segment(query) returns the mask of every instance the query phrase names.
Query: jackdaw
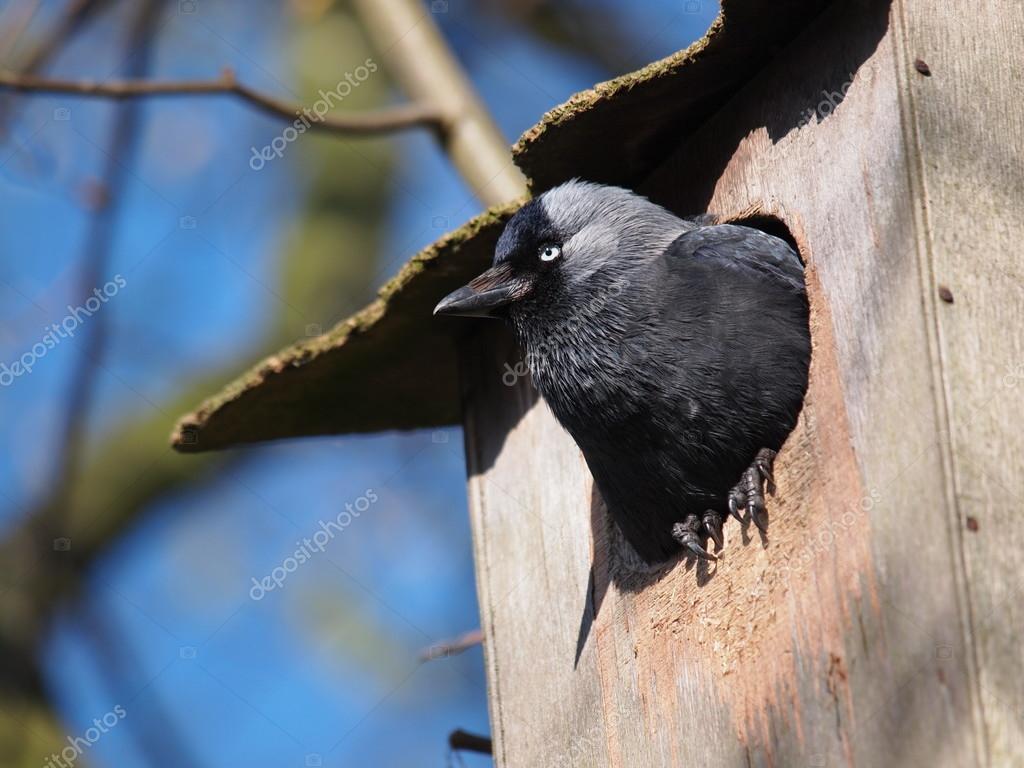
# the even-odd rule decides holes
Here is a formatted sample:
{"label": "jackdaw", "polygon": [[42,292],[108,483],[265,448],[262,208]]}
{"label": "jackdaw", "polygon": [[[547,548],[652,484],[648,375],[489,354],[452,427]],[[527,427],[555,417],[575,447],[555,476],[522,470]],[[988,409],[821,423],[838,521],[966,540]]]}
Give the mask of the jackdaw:
{"label": "jackdaw", "polygon": [[629,190],[574,180],[549,190],[525,205],[510,220],[498,240],[492,268],[443,299],[433,312],[439,315],[496,316],[506,318],[525,352],[529,373],[554,414],[579,445],[613,519],[639,555],[651,564],[666,560],[683,548],[701,559],[717,559],[704,548],[709,536],[721,551],[725,516],[743,510],[764,531],[764,485],[773,493],[773,458],[795,425],[807,385],[810,352],[809,315],[801,260],[786,241],[749,226],[713,223],[710,218],[683,219]]}

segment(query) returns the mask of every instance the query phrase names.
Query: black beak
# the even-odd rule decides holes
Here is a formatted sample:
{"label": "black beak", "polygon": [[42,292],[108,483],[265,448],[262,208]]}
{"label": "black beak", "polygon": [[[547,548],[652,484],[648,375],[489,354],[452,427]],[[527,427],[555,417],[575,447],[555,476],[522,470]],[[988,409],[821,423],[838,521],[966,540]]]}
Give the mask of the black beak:
{"label": "black beak", "polygon": [[454,291],[441,300],[434,309],[433,315],[480,317],[492,317],[497,310],[522,297],[529,291],[529,282],[522,278],[515,276],[507,265],[503,264],[487,270],[464,286]]}

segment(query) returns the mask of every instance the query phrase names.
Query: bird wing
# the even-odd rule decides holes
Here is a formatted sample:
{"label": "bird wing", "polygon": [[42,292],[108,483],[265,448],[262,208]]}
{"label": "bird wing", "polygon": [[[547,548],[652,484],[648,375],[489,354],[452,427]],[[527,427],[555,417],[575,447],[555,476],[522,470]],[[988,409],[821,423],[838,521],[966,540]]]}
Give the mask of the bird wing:
{"label": "bird wing", "polygon": [[701,515],[707,509],[726,510],[728,492],[761,447],[778,448],[795,423],[807,377],[807,310],[801,261],[785,241],[749,227],[728,224],[700,226],[681,235],[628,284],[627,303],[634,314],[606,367],[622,385],[597,405],[603,429],[594,430],[594,419],[571,430],[582,450],[615,521],[639,554],[649,562],[660,561],[679,548],[671,536],[672,526],[690,513]]}
{"label": "bird wing", "polygon": [[803,266],[795,251],[783,240],[750,227],[730,224],[698,227],[679,236],[666,250],[667,259],[689,259],[710,260],[725,268],[735,270],[748,276],[772,281],[779,287],[790,289],[798,293],[804,293]]}
{"label": "bird wing", "polygon": [[[653,265],[650,279],[643,281],[656,299],[637,303],[649,308],[632,330],[626,345],[649,350],[644,369],[650,373],[642,400],[651,411],[650,422],[668,425],[661,441],[672,446],[678,463],[693,477],[708,485],[714,476],[737,477],[761,447],[777,449],[795,422],[806,382],[809,353],[807,334],[808,308],[803,279],[803,265],[786,241],[749,227],[727,224],[700,227],[680,235]],[[682,442],[677,431],[698,436]]]}

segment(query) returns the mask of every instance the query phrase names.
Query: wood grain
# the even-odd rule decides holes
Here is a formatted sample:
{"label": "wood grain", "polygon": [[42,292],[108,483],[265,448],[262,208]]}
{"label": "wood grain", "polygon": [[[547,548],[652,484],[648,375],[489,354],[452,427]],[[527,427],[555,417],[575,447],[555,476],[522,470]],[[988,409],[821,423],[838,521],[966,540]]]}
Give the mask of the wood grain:
{"label": "wood grain", "polygon": [[[522,378],[505,386],[520,353],[498,327],[484,327],[461,351],[470,497],[496,759],[501,766],[877,765],[952,766],[1024,762],[1020,732],[1024,695],[1016,632],[1021,623],[1015,545],[1024,544],[1024,525],[1011,502],[1021,497],[1021,436],[1014,422],[1023,388],[1020,263],[1012,246],[1021,242],[1021,120],[1020,51],[996,61],[1022,29],[1019,9],[983,3],[966,16],[930,0],[836,4],[648,179],[640,190],[678,212],[767,213],[786,222],[807,263],[814,343],[810,388],[801,420],[779,458],[768,541],[729,522],[725,558],[711,568],[681,560],[654,572],[639,568],[596,497],[581,454]],[[950,288],[954,303],[936,301],[939,280]],[[934,73],[927,79],[913,64],[920,56]],[[963,532],[967,513],[975,518],[977,532]]]}
{"label": "wood grain", "polygon": [[[964,568],[961,586],[967,593],[966,632],[976,669],[977,704],[973,716],[981,729],[980,758],[994,765],[1024,765],[1024,676],[1021,672],[1020,628],[1024,625],[1024,585],[1019,566],[1024,540],[1024,523],[1016,501],[1024,496],[1024,439],[1015,415],[1024,412],[1024,271],[1020,251],[1024,236],[1024,109],[1020,103],[1024,93],[1024,7],[1019,2],[990,0],[971,7],[970,13],[932,0],[903,0],[897,21],[903,44],[900,72],[903,79],[909,152],[916,160],[910,175],[917,206],[923,301],[932,331],[935,389],[938,394],[947,480],[944,490],[953,511],[949,518],[954,547],[950,557]],[[919,59],[927,63],[931,76],[923,78],[906,64]],[[947,289],[952,302],[937,299],[940,285]]]}

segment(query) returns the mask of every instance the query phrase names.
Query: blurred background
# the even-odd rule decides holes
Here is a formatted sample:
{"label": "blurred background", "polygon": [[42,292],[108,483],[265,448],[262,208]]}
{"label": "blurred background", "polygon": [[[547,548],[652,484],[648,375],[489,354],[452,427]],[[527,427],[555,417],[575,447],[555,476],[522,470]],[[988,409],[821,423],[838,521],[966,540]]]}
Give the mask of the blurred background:
{"label": "blurred background", "polygon": [[[319,334],[363,306],[411,254],[482,210],[426,129],[381,138],[304,133],[261,165],[251,159],[288,124],[227,95],[202,95],[118,101],[0,90],[0,638],[0,766],[351,766],[490,765],[490,757],[450,752],[447,735],[456,728],[489,734],[482,650],[423,662],[420,651],[478,627],[461,434],[451,431],[303,440],[195,457],[172,453],[167,438],[174,420],[264,356],[303,336]],[[307,106],[356,72],[337,114],[407,101],[388,77],[387,52],[374,50],[347,2],[327,0],[260,1],[166,0],[146,11],[147,0],[16,0],[0,4],[0,69],[78,80],[216,78],[226,66],[261,93]],[[570,94],[679,50],[701,36],[719,11],[711,0],[437,0],[425,3],[509,143]],[[270,590],[256,588],[348,503],[362,513]],[[364,79],[356,71],[370,58],[379,66]]]}

